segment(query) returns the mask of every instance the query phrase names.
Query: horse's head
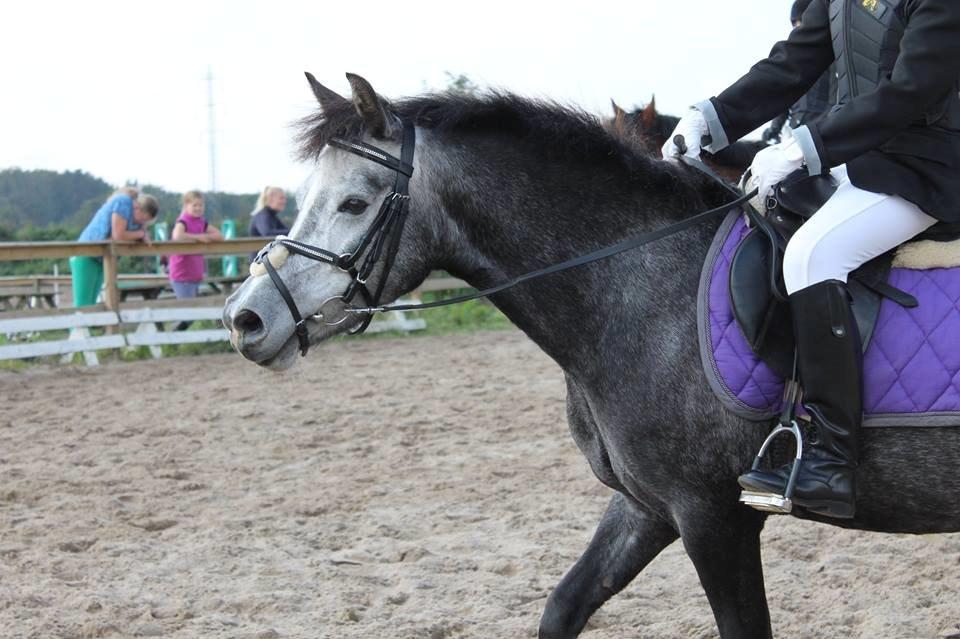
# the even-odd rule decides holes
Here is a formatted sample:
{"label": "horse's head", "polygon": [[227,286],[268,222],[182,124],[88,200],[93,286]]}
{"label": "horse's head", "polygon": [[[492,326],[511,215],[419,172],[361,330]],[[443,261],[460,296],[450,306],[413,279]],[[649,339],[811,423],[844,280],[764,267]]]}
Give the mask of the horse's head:
{"label": "horse's head", "polygon": [[[227,301],[222,318],[236,349],[246,358],[271,369],[283,369],[293,365],[300,343],[295,313],[304,318],[299,330],[311,344],[360,327],[367,316],[345,312],[348,305],[343,296],[357,278],[365,281],[366,291],[378,291],[383,280],[381,303],[390,301],[419,284],[429,271],[425,263],[426,251],[414,237],[422,236],[415,227],[427,224],[425,218],[411,215],[399,239],[401,224],[394,223],[382,238],[370,230],[382,227],[384,201],[393,200],[398,172],[381,163],[379,154],[356,153],[366,145],[400,159],[404,126],[385,100],[378,96],[366,79],[348,73],[353,96],[349,100],[326,88],[307,73],[312,90],[320,104],[320,113],[303,121],[302,154],[315,162],[315,169],[303,188],[299,203],[299,213],[290,233],[290,250],[276,242],[251,267],[251,275]],[[297,253],[296,243],[322,249],[332,258],[326,262]],[[394,267],[386,274],[384,269],[394,236],[397,240]],[[381,243],[380,259],[370,262],[370,273],[364,271],[364,262]],[[353,305],[366,306],[368,301],[361,290],[353,299]],[[415,196],[408,203],[412,210],[416,208]]]}
{"label": "horse's head", "polygon": [[[605,121],[608,129],[628,142],[638,146],[650,153],[657,155],[679,122],[678,117],[658,113],[654,96],[648,104],[641,108],[628,112],[612,100],[613,117]],[[761,142],[738,141],[715,154],[707,152],[702,157],[703,161],[723,177],[734,183],[738,182],[743,172],[750,166],[756,153],[766,145]]]}
{"label": "horse's head", "polygon": [[655,95],[648,104],[641,108],[628,112],[611,99],[613,117],[607,121],[608,127],[618,135],[638,142],[650,152],[657,152],[663,144],[673,127],[679,120],[675,118],[657,113]]}

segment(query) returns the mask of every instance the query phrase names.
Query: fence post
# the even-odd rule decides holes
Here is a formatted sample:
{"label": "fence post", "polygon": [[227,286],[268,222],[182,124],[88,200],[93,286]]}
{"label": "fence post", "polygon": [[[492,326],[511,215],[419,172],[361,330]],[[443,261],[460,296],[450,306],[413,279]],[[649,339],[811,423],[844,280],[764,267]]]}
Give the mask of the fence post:
{"label": "fence post", "polygon": [[104,256],[104,300],[106,308],[113,311],[118,311],[119,307],[120,297],[118,283],[118,272],[117,257],[114,251],[114,243],[110,241]]}

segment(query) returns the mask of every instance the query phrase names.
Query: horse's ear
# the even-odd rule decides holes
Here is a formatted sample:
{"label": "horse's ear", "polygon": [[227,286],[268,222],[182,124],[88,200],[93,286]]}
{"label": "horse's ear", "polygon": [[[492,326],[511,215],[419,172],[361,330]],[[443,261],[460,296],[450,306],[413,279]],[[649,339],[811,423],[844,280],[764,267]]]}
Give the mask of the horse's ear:
{"label": "horse's ear", "polygon": [[323,110],[328,111],[335,106],[349,103],[349,101],[335,92],[329,89],[317,81],[315,77],[309,72],[305,72],[306,77],[314,94]]}
{"label": "horse's ear", "polygon": [[641,119],[643,124],[644,130],[650,130],[655,126],[657,115],[655,99],[655,93],[651,99],[651,100],[642,111]]}
{"label": "horse's ear", "polygon": [[368,81],[360,76],[348,72],[346,76],[351,86],[353,103],[357,111],[367,125],[367,129],[375,138],[391,138],[397,129],[394,116],[388,112],[383,100],[377,95]]}
{"label": "horse's ear", "polygon": [[625,132],[625,126],[628,115],[626,111],[622,108],[611,98],[611,105],[613,110],[614,116],[612,121],[612,125],[614,130],[621,133]]}

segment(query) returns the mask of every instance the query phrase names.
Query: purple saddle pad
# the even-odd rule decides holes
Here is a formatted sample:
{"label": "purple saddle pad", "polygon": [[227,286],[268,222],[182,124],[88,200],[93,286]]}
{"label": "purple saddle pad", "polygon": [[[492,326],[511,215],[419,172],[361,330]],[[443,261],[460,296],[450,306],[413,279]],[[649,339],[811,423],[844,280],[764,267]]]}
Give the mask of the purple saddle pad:
{"label": "purple saddle pad", "polygon": [[[960,426],[960,268],[920,270],[893,268],[889,280],[890,284],[915,296],[919,302],[918,308],[906,309],[887,299],[882,301],[876,328],[864,356],[864,426]],[[775,374],[753,353],[735,321],[729,297],[729,267],[736,248],[749,231],[742,214],[733,211],[723,222],[710,248],[702,270],[698,300],[698,325],[702,362],[711,387],[726,407],[743,417],[754,420],[768,420],[779,414],[784,381]]]}

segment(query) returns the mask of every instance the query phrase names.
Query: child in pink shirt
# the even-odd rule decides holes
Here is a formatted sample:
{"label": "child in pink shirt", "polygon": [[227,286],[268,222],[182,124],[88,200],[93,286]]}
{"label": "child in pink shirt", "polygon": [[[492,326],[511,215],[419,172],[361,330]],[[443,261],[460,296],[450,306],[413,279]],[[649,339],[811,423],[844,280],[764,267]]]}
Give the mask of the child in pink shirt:
{"label": "child in pink shirt", "polygon": [[[174,226],[172,240],[178,241],[191,240],[205,243],[224,240],[218,228],[208,223],[204,216],[204,197],[200,191],[189,191],[183,195],[183,209]],[[205,275],[205,259],[203,255],[171,255],[169,259],[169,273],[171,284],[177,298],[191,298],[198,296],[199,286]]]}

